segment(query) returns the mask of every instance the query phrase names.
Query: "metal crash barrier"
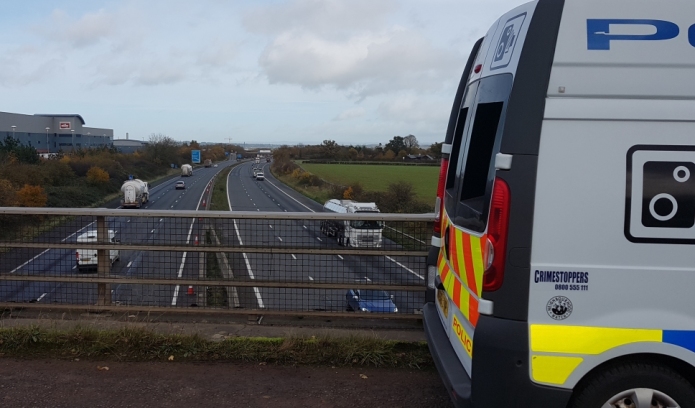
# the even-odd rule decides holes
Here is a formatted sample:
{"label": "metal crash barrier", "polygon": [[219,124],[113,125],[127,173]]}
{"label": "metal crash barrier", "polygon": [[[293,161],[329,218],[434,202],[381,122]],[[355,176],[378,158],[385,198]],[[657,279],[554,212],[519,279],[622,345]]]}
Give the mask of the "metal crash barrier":
{"label": "metal crash barrier", "polygon": [[219,313],[334,316],[357,317],[419,318],[426,291],[426,257],[434,214],[356,214],[132,210],[115,209],[0,208],[0,307],[104,311],[108,310],[192,313]]}

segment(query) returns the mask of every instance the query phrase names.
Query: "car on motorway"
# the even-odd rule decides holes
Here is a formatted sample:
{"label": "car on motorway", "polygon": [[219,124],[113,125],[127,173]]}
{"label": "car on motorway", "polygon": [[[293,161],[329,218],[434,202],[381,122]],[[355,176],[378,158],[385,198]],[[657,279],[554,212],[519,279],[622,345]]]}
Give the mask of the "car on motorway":
{"label": "car on motorway", "polygon": [[184,189],[186,188],[185,183],[184,181],[177,181],[175,185],[175,189]]}
{"label": "car on motorway", "polygon": [[346,293],[347,309],[348,311],[352,311],[376,313],[394,313],[399,311],[393,301],[393,296],[382,290],[373,290],[369,289],[355,290],[351,289]]}
{"label": "car on motorway", "polygon": [[216,167],[214,168],[218,167],[218,164],[214,164],[213,167]]}
{"label": "car on motorway", "polygon": [[[97,249],[76,249],[75,256],[78,272],[80,272],[97,269]],[[79,235],[76,240],[78,244],[97,243],[97,230],[91,230]],[[111,265],[120,259],[120,252],[117,250],[109,250],[109,258]],[[110,243],[117,243],[121,241],[115,237],[115,231],[111,230],[108,230],[108,239]]]}
{"label": "car on motorway", "polygon": [[255,178],[257,176],[258,170],[259,169],[253,168],[253,177]]}
{"label": "car on motorway", "polygon": [[256,173],[256,180],[261,181],[265,180],[264,179],[264,173],[260,171]]}

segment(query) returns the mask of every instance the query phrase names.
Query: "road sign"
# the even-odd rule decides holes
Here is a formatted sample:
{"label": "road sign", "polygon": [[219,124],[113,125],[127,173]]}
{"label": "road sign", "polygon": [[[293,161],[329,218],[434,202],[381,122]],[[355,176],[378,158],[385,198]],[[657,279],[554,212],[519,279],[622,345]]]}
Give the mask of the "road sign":
{"label": "road sign", "polygon": [[199,150],[192,150],[191,155],[192,153],[192,163],[196,163],[197,164],[201,162],[201,151]]}

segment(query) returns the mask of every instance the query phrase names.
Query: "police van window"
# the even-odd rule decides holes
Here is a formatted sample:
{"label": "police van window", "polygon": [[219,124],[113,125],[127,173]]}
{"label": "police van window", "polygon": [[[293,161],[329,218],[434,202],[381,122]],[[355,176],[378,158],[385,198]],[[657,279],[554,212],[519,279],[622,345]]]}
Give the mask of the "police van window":
{"label": "police van window", "polygon": [[505,106],[510,93],[513,80],[513,76],[505,74],[484,78],[480,82],[472,115],[474,119],[466,131],[470,134],[462,138],[468,142],[461,153],[463,160],[457,177],[460,181],[459,194],[459,199],[454,220],[457,225],[475,232],[484,232],[487,224],[488,212],[495,172],[494,165],[494,157],[499,151],[504,121]]}
{"label": "police van window", "polygon": [[452,143],[452,147],[445,188],[444,204],[447,211],[452,214],[455,212],[456,204],[458,200],[458,187],[456,177],[458,170],[460,160],[459,159],[462,148],[466,143],[464,138],[466,127],[469,121],[470,112],[470,106],[474,103],[478,82],[469,85],[463,100],[461,108],[459,113]]}

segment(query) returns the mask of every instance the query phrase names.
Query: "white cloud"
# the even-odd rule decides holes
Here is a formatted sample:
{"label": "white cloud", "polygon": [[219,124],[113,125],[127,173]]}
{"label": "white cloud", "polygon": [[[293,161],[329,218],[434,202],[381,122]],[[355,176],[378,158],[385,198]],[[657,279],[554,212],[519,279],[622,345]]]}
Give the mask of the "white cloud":
{"label": "white cloud", "polygon": [[342,112],[333,119],[334,121],[338,121],[354,119],[362,117],[366,115],[366,110],[360,106],[356,108],[348,109]]}
{"label": "white cloud", "polygon": [[81,48],[96,44],[114,34],[118,26],[117,25],[121,19],[102,10],[85,14],[79,18],[74,18],[61,10],[54,10],[47,24],[41,24],[36,26],[36,30],[41,33],[49,39],[63,41],[76,48]]}
{"label": "white cloud", "polygon": [[406,95],[383,101],[377,109],[377,113],[385,120],[405,123],[420,122],[427,122],[444,124],[448,117],[451,108],[450,104],[441,99],[436,101],[429,100],[413,95]]}
{"label": "white cloud", "polygon": [[387,16],[397,8],[397,2],[393,0],[296,0],[287,3],[261,7],[250,10],[244,17],[243,22],[245,27],[252,32],[271,35],[279,34],[298,29],[330,36],[337,36],[346,31],[353,32],[354,30],[373,29],[381,28]]}
{"label": "white cloud", "polygon": [[[271,84],[291,84],[310,89],[317,89],[327,86],[347,91],[351,96],[361,98],[395,91],[412,90],[423,92],[439,91],[446,82],[456,77],[465,59],[461,52],[436,46],[422,32],[407,27],[388,23],[388,18],[396,8],[393,2],[374,2],[339,0],[324,1],[312,0],[296,0],[290,3],[261,9],[269,17],[264,21],[260,16],[261,11],[256,10],[245,18],[246,25],[250,30],[268,35],[269,41],[259,59],[259,65]],[[288,16],[284,21],[279,16]]]}

